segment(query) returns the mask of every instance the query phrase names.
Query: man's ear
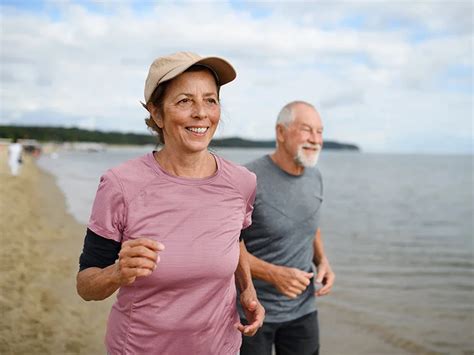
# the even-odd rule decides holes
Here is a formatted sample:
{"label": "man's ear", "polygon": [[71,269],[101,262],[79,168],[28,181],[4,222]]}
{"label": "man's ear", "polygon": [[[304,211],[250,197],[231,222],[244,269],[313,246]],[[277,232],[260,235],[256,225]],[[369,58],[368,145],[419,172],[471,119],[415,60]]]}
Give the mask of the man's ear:
{"label": "man's ear", "polygon": [[153,104],[151,102],[147,104],[147,108],[150,113],[153,120],[159,128],[163,129],[163,120],[159,111],[158,107]]}
{"label": "man's ear", "polygon": [[276,127],[276,138],[278,143],[283,143],[285,140],[285,134],[286,128],[285,126],[281,124],[277,124]]}

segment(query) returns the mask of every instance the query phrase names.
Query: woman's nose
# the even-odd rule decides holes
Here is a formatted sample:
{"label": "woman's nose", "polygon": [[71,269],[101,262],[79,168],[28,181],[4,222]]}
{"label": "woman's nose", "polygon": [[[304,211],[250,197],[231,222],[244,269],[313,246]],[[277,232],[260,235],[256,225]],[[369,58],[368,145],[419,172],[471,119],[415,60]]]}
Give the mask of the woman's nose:
{"label": "woman's nose", "polygon": [[206,108],[204,104],[199,102],[195,102],[195,103],[193,106],[193,117],[197,119],[202,119],[207,117],[207,112]]}

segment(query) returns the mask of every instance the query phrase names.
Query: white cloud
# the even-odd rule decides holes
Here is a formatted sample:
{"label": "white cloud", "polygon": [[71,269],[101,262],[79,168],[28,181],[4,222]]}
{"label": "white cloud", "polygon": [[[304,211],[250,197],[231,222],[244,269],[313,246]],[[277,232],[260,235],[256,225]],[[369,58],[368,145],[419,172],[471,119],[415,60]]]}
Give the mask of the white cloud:
{"label": "white cloud", "polygon": [[[237,68],[238,79],[222,89],[223,123],[217,134],[221,136],[237,135],[254,139],[272,139],[275,116],[284,104],[295,99],[304,99],[315,103],[323,114],[328,138],[353,142],[370,151],[407,150],[425,134],[435,137],[465,137],[465,132],[472,132],[472,20],[469,16],[470,2],[443,3],[377,2],[349,2],[333,4],[326,2],[244,4],[239,10],[224,2],[198,2],[162,3],[139,10],[124,2],[114,4],[98,2],[101,11],[93,11],[72,2],[51,3],[48,9],[59,15],[53,16],[1,7],[1,54],[0,123],[35,123],[35,117],[41,117],[37,124],[48,123],[147,132],[142,119],[147,115],[139,104],[143,94],[143,84],[149,64],[157,56],[179,50],[192,50],[204,55],[215,54],[228,58]],[[466,71],[469,75],[451,78],[449,72],[453,68]],[[446,132],[446,116],[456,115],[456,123]],[[397,26],[387,27],[390,21]]]}

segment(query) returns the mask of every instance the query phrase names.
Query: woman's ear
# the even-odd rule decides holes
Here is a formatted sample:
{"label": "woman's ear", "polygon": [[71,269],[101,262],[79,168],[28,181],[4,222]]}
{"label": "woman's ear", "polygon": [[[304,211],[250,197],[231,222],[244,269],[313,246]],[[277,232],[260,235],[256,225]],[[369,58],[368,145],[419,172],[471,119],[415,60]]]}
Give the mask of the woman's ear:
{"label": "woman's ear", "polygon": [[159,111],[160,111],[159,108],[152,103],[151,102],[147,104],[147,108],[150,113],[153,120],[159,128],[163,129],[163,120]]}

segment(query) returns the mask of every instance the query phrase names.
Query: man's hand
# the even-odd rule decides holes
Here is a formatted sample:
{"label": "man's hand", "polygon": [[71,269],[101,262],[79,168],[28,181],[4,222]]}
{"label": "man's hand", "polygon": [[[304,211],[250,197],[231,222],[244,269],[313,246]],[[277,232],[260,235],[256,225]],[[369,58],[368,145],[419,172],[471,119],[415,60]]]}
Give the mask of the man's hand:
{"label": "man's hand", "polygon": [[159,258],[158,252],[163,251],[164,249],[164,245],[151,239],[145,238],[140,238],[124,242],[119,253],[119,259],[115,266],[116,277],[120,285],[127,285],[133,283],[137,277],[148,276],[156,269]]}
{"label": "man's hand", "polygon": [[316,282],[321,284],[324,286],[314,293],[318,296],[322,296],[326,295],[330,292],[335,280],[335,275],[331,268],[329,263],[327,259],[323,259],[317,266],[318,273],[317,271]]}
{"label": "man's hand", "polygon": [[283,266],[275,266],[271,273],[271,282],[277,289],[280,292],[286,296],[293,299],[302,293],[311,283],[311,279],[314,275],[314,273],[305,272],[296,268],[291,268]]}
{"label": "man's hand", "polygon": [[257,298],[255,289],[252,287],[245,290],[241,292],[240,297],[240,301],[246,317],[248,325],[244,325],[240,323],[240,322],[236,324],[237,329],[245,336],[253,336],[263,324],[263,322],[265,315],[265,311],[263,307],[260,303]]}

